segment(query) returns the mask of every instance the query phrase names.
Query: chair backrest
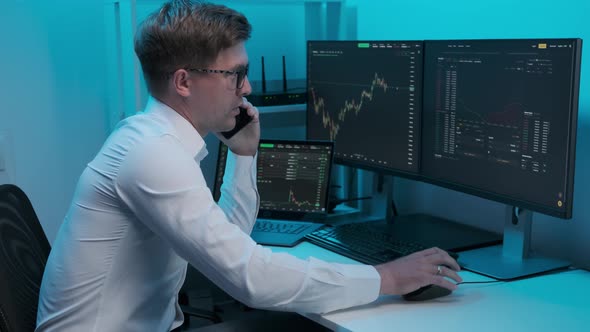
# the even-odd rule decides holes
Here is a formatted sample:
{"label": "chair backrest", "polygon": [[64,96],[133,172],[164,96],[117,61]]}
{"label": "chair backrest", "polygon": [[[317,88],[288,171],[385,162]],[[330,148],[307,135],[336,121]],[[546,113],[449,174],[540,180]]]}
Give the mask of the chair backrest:
{"label": "chair backrest", "polygon": [[39,292],[44,270],[50,250],[50,245],[30,201],[24,192],[15,185],[0,185],[0,332],[25,331],[31,331],[35,329]]}

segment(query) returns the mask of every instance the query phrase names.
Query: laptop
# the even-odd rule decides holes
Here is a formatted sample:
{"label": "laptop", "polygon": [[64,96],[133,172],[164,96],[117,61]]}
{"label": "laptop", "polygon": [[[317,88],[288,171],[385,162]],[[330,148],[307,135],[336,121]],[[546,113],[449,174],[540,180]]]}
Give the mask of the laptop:
{"label": "laptop", "polygon": [[[333,142],[329,141],[274,140],[261,139],[259,145],[257,160],[257,185],[260,197],[260,206],[258,216],[251,235],[258,244],[289,247],[295,246],[308,234],[323,226],[328,214],[329,185],[333,156]],[[214,199],[219,201],[227,157],[228,148],[221,142],[219,152],[213,193]]]}

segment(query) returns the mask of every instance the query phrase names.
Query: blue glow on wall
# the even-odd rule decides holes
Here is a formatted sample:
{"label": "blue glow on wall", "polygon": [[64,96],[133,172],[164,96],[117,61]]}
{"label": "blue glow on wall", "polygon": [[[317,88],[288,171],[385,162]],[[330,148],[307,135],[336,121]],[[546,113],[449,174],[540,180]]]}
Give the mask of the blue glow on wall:
{"label": "blue glow on wall", "polygon": [[[448,1],[419,0],[406,1],[356,1],[358,6],[358,39],[416,39],[521,38],[581,38],[590,44],[590,25],[587,21],[590,10],[590,0],[574,0],[554,1],[550,0],[522,1],[505,0],[487,1],[452,0]],[[590,78],[590,52],[583,52],[580,104],[580,117],[590,122],[590,87],[587,82]]]}

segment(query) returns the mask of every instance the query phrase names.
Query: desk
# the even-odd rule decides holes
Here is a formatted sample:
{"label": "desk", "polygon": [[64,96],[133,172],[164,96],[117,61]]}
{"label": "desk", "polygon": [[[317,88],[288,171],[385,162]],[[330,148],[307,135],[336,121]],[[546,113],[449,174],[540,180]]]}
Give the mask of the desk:
{"label": "desk", "polygon": [[[488,284],[472,284],[460,285],[457,291],[448,296],[425,302],[406,302],[398,296],[383,296],[371,304],[321,315],[313,314],[302,314],[308,318],[336,331],[425,331],[429,332],[458,331],[532,331],[536,332],[549,331],[590,331],[590,272],[583,270],[571,270],[517,281]],[[312,256],[323,260],[341,263],[357,263],[352,260],[309,243],[304,242],[293,248],[272,247],[273,251],[290,253],[300,258]],[[466,271],[459,272],[465,281],[483,281],[492,279]]]}

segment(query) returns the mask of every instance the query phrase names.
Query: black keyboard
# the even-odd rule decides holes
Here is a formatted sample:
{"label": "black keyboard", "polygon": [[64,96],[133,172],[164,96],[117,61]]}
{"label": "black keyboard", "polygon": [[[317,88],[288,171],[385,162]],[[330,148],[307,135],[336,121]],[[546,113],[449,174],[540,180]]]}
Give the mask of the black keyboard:
{"label": "black keyboard", "polygon": [[364,223],[354,223],[321,228],[305,236],[306,241],[366,264],[374,265],[387,262],[427,248],[420,244],[408,242],[404,242],[394,238],[389,234],[375,230]]}

